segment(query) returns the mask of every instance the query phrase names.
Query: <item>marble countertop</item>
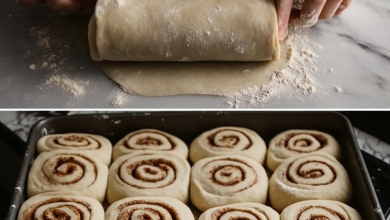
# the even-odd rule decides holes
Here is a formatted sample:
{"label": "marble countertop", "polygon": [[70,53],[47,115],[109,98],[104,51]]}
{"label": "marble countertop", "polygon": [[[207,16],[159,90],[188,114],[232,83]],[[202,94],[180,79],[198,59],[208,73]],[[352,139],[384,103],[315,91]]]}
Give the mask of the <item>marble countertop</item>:
{"label": "marble countertop", "polygon": [[[39,120],[45,118],[45,116],[43,116],[38,112],[0,112],[0,121],[3,123],[18,135],[22,140],[27,141],[29,131],[34,123]],[[370,154],[380,159],[389,164],[390,164],[390,144],[386,143],[371,135],[367,133],[356,128],[354,128],[355,134],[359,145],[361,149]],[[69,112],[61,113],[66,115],[85,114],[92,113],[90,114],[101,113],[111,113],[109,112],[96,111],[86,112],[87,111],[80,112],[74,111],[76,112]],[[61,115],[57,112],[49,112],[48,115]]]}
{"label": "marble countertop", "polygon": [[[19,7],[14,0],[0,0],[0,25],[2,29],[0,37],[0,106],[4,108],[111,108],[113,97],[119,94],[125,101],[118,107],[133,108],[216,108],[237,107],[246,108],[250,107],[273,108],[390,108],[390,0],[354,0],[352,5],[340,16],[327,21],[321,21],[313,27],[306,30],[311,43],[322,46],[320,50],[313,49],[318,57],[314,79],[318,83],[314,94],[305,95],[293,89],[284,91],[270,97],[266,103],[249,103],[243,102],[239,105],[228,105],[227,99],[216,96],[194,95],[186,95],[166,97],[145,97],[123,93],[114,82],[94,66],[78,49],[76,45],[77,38],[85,31],[88,20],[88,16],[65,16],[54,14],[44,6],[24,7]],[[52,73],[67,74],[76,81],[84,85],[86,91],[78,98],[72,98],[61,89],[55,86],[49,87],[45,83]],[[57,67],[38,68],[43,64],[42,59],[51,60],[56,63]],[[37,65],[35,70],[30,70],[31,64]],[[342,91],[335,91],[335,85]]]}

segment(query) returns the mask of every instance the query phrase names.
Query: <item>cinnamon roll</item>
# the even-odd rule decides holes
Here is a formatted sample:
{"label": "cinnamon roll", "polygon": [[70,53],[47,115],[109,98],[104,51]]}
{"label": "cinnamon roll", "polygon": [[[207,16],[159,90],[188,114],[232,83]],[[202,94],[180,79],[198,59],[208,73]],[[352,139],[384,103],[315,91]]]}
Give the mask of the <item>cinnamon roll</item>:
{"label": "cinnamon roll", "polygon": [[352,193],[352,186],[347,172],[341,164],[331,155],[322,153],[313,153],[313,154],[293,156],[285,160],[275,171],[270,180],[270,185],[269,196],[272,206],[276,211],[280,212],[286,207],[294,203],[306,200],[333,200],[345,203],[349,203]]}
{"label": "cinnamon roll", "polygon": [[69,191],[78,191],[80,195],[91,197],[102,203],[104,199],[107,185],[108,168],[103,162],[88,155],[83,154],[79,151],[63,150],[55,150],[47,152],[41,153],[34,161],[30,170],[28,178],[27,193],[29,197],[42,193],[48,192]]}
{"label": "cinnamon roll", "polygon": [[362,218],[357,211],[349,206],[337,201],[325,200],[308,200],[293,204],[284,209],[281,215],[281,220],[314,220],[318,219],[331,220],[362,220]]}
{"label": "cinnamon roll", "polygon": [[214,129],[204,132],[193,141],[190,146],[190,160],[194,163],[200,160],[208,157],[228,155],[240,155],[248,157],[264,165],[266,154],[266,147],[265,143],[261,137],[255,132],[249,129],[238,127],[219,127]]}
{"label": "cinnamon roll", "polygon": [[189,200],[188,196],[189,182],[191,168],[188,162],[184,159],[176,154],[164,152],[142,151],[143,152],[134,153],[120,157],[112,164],[109,171],[109,175],[107,195],[108,202],[111,203],[127,197],[142,196],[163,196],[175,198],[185,203]]}
{"label": "cinnamon roll", "polygon": [[115,160],[119,157],[128,154],[145,150],[159,151],[173,153],[178,155],[185,159],[188,157],[188,146],[180,139],[174,136],[162,131],[153,129],[142,129],[129,133],[116,144],[113,149],[113,160]]}
{"label": "cinnamon roll", "polygon": [[209,209],[200,216],[199,220],[233,220],[237,219],[254,220],[280,220],[280,216],[276,211],[269,207],[258,203],[237,203],[235,204],[227,205]]}
{"label": "cinnamon roll", "polygon": [[247,202],[265,203],[267,198],[268,184],[268,178],[265,170],[258,162],[243,156],[221,156],[211,157],[200,160],[192,166],[191,177],[190,194],[191,200],[195,207],[202,211],[215,207],[226,205],[234,203]]}
{"label": "cinnamon roll", "polygon": [[180,201],[176,199],[167,197],[132,197],[128,198],[122,199],[114,203],[107,209],[106,214],[105,220],[194,220],[194,217],[189,208],[184,204]]}
{"label": "cinnamon roll", "polygon": [[46,193],[40,194],[30,198],[23,203],[19,211],[18,216],[18,220],[64,220],[62,219],[71,220],[103,220],[105,216],[103,207],[97,200],[87,197],[83,196],[79,196],[77,192],[60,192],[58,193]]}
{"label": "cinnamon roll", "polygon": [[109,167],[111,160],[112,149],[112,145],[110,141],[106,138],[102,136],[82,133],[68,133],[66,134],[56,134],[43,136],[37,143],[37,149],[38,153],[40,153],[59,149],[68,150],[78,150],[81,152],[94,158],[98,158]]}
{"label": "cinnamon roll", "polygon": [[322,153],[326,153],[331,155],[340,161],[341,155],[341,149],[339,143],[335,139],[335,138],[328,134],[323,132],[312,130],[287,130],[277,135],[270,141],[268,150],[267,155],[267,166],[271,171],[275,171],[278,166],[286,159],[292,156],[299,155],[304,155],[317,152]]}

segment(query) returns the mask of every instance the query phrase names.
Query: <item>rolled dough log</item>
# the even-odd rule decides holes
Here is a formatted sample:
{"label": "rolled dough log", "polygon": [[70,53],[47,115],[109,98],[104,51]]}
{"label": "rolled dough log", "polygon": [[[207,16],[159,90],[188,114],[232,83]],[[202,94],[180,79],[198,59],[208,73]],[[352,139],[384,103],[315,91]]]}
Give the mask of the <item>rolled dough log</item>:
{"label": "rolled dough log", "polygon": [[187,0],[168,0],[164,1],[154,0],[143,1],[135,0],[99,0],[89,24],[89,43],[91,50],[91,56],[93,60],[98,61],[106,60],[113,61],[266,61],[279,59],[279,50],[277,18],[274,0],[199,0],[195,1]]}

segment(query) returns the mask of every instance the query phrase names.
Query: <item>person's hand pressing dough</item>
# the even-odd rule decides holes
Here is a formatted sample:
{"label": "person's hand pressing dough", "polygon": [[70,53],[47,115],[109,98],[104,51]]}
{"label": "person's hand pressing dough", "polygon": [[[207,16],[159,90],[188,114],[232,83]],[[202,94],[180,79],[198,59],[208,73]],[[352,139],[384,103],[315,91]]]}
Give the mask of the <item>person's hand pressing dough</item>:
{"label": "person's hand pressing dough", "polygon": [[237,219],[250,220],[280,220],[279,214],[274,210],[268,206],[257,203],[234,203],[236,204],[227,205],[209,209],[200,216],[198,220],[233,220]]}
{"label": "person's hand pressing dough", "polygon": [[332,220],[363,220],[359,214],[356,210],[345,204],[337,201],[325,200],[308,200],[293,204],[284,209],[281,215],[281,220],[303,220],[312,219],[311,216],[317,216],[321,219]]}
{"label": "person's hand pressing dough", "polygon": [[[287,0],[276,0],[276,5],[278,17],[279,40],[282,41],[287,37],[288,33],[288,24],[289,22],[296,26],[305,27],[309,27],[315,25],[319,19],[329,19],[336,15],[340,15],[352,2],[352,0]],[[293,5],[297,2],[303,2],[303,5],[297,4],[299,8],[294,8]]]}
{"label": "person's hand pressing dough", "polygon": [[64,192],[56,192],[46,193],[40,194],[30,198],[23,203],[19,211],[17,220],[32,220],[30,219],[38,220],[61,219],[74,220],[72,219],[83,220],[103,220],[105,216],[104,210],[101,204],[97,200],[84,196],[80,196],[78,192],[66,191]]}
{"label": "person's hand pressing dough", "polygon": [[236,127],[218,127],[205,132],[200,135],[191,143],[190,148],[190,158],[193,163],[195,163],[200,160],[208,157],[228,155],[240,155],[248,157],[257,161],[261,164],[264,164],[266,153],[266,147],[265,143],[261,137],[254,131],[246,128]]}
{"label": "person's hand pressing dough", "polygon": [[108,178],[107,200],[110,204],[127,197],[142,196],[162,196],[175,198],[185,203],[189,200],[188,192],[191,167],[185,159],[173,153],[150,151],[141,151],[141,152],[125,155],[114,161],[110,168]]}
{"label": "person's hand pressing dough", "polygon": [[352,186],[347,172],[343,166],[331,155],[322,153],[313,153],[313,154],[293,156],[284,161],[276,170],[272,176],[269,183],[269,196],[271,205],[276,211],[280,212],[289,205],[306,200],[333,200],[347,203],[350,201],[352,194]]}
{"label": "person's hand pressing dough", "polygon": [[191,174],[190,197],[192,202],[199,210],[204,211],[210,208],[236,203],[245,202],[254,202],[263,204],[267,201],[268,183],[268,178],[265,169],[256,161],[247,157],[230,155],[231,156],[221,156],[211,157],[200,160],[192,166]]}
{"label": "person's hand pressing dough", "polygon": [[298,155],[302,155],[319,152],[329,154],[333,156],[340,161],[341,157],[341,149],[339,144],[334,137],[326,133],[314,130],[288,130],[280,133],[270,140],[267,155],[267,166],[271,171],[275,171],[278,166],[286,159],[292,156]]}

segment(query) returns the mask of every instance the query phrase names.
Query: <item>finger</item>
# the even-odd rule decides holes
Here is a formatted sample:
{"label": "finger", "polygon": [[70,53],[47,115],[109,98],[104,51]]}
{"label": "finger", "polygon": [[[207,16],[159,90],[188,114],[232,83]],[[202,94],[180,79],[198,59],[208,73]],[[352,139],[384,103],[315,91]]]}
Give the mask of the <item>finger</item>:
{"label": "finger", "polygon": [[349,7],[352,2],[352,0],[344,0],[340,5],[335,14],[338,15],[342,14],[342,13],[345,9]]}
{"label": "finger", "polygon": [[326,0],[306,0],[304,3],[300,13],[299,18],[293,20],[292,23],[293,25],[303,27],[308,27],[312,26],[317,23],[318,18],[322,11],[325,4],[326,4]]}
{"label": "finger", "polygon": [[343,0],[328,0],[325,5],[319,17],[319,19],[329,19],[333,17],[338,8],[339,8],[342,1]]}
{"label": "finger", "polygon": [[286,37],[288,33],[288,24],[291,11],[293,2],[293,0],[277,0],[276,3],[277,12],[278,20],[277,18],[278,24],[278,33],[279,41],[283,41]]}

